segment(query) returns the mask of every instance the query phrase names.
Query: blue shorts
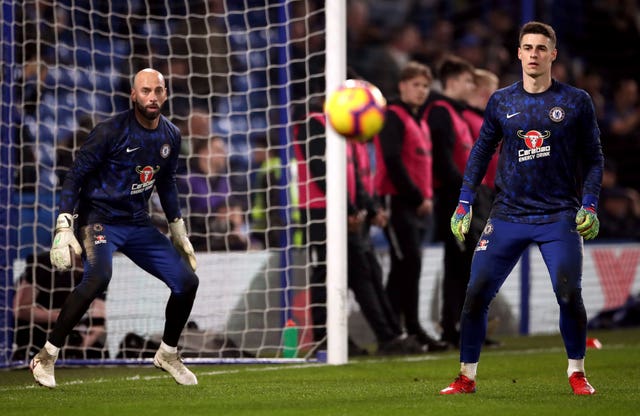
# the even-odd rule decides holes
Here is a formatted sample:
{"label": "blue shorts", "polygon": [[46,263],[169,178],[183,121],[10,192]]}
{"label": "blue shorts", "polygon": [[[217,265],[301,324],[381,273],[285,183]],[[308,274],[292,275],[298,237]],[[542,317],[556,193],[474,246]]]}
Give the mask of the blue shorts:
{"label": "blue shorts", "polygon": [[525,249],[532,244],[536,244],[549,271],[555,294],[560,290],[571,290],[581,287],[583,256],[583,240],[576,230],[576,224],[571,221],[562,220],[557,222],[542,224],[530,224],[514,223],[496,219],[489,219],[475,249],[472,265],[468,291],[475,295],[493,298],[515,266]]}
{"label": "blue shorts", "polygon": [[487,327],[487,314],[489,305],[525,250],[532,244],[536,244],[549,271],[555,296],[560,308],[559,324],[568,358],[575,359],[583,358],[585,354],[586,332],[586,313],[583,303],[581,291],[583,252],[583,239],[577,232],[575,222],[567,220],[544,224],[529,224],[513,223],[490,218],[475,249],[471,267],[471,273],[461,319],[461,347],[460,356],[461,362],[478,362]]}
{"label": "blue shorts", "polygon": [[145,271],[161,280],[170,288],[172,293],[182,293],[193,285],[197,278],[190,268],[182,258],[169,239],[153,225],[141,225],[99,224],[95,223],[82,227],[80,231],[81,243],[83,247],[84,273],[84,278],[100,279],[102,286],[106,287],[111,278],[113,255],[115,251],[120,251]]}

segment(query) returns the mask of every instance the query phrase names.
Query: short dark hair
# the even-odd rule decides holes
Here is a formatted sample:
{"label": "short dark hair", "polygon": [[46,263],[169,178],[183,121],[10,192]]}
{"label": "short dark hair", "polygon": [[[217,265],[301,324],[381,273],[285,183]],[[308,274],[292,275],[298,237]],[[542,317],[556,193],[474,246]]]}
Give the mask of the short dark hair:
{"label": "short dark hair", "polygon": [[416,61],[409,61],[406,65],[402,70],[400,76],[400,81],[405,81],[414,78],[418,76],[423,76],[427,79],[430,84],[433,79],[433,76],[430,68],[426,65]]}
{"label": "short dark hair", "polygon": [[454,78],[464,73],[470,73],[473,77],[475,70],[474,66],[468,61],[456,55],[447,55],[440,63],[438,67],[438,77],[443,87],[446,86],[447,80],[451,78]]}
{"label": "short dark hair", "polygon": [[554,48],[555,48],[557,43],[557,39],[556,34],[553,28],[549,25],[541,22],[535,21],[530,21],[522,26],[519,35],[519,44],[521,43],[524,35],[529,34],[539,34],[544,36],[550,39]]}

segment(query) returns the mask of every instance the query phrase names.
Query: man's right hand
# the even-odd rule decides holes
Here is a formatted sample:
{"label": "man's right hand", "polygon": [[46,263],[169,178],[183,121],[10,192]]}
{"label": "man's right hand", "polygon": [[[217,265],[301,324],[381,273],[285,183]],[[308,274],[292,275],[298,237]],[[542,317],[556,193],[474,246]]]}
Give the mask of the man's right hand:
{"label": "man's right hand", "polygon": [[465,239],[465,235],[469,232],[472,216],[472,205],[474,201],[474,194],[468,187],[463,186],[460,193],[458,204],[450,220],[450,227],[454,236],[459,243],[463,243]]}
{"label": "man's right hand", "polygon": [[72,261],[71,250],[73,250],[76,255],[80,255],[82,253],[82,249],[74,234],[73,223],[73,215],[66,213],[64,213],[57,216],[55,232],[53,243],[50,253],[50,259],[53,266],[55,268],[63,271],[68,270],[72,267]]}
{"label": "man's right hand", "polygon": [[451,218],[450,223],[451,229],[454,236],[460,243],[463,243],[465,239],[465,236],[468,232],[470,227],[472,216],[472,208],[470,204],[466,201],[461,200],[458,204],[456,209]]}

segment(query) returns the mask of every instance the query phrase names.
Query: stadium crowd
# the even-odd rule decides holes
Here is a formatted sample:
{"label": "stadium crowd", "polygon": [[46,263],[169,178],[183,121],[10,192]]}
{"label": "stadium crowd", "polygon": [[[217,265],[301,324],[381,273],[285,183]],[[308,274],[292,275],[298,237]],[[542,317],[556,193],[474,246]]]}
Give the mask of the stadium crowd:
{"label": "stadium crowd", "polygon": [[[16,105],[13,116],[16,127],[16,203],[20,205],[19,257],[32,258],[50,248],[59,188],[76,151],[97,122],[132,106],[127,93],[131,74],[150,66],[165,74],[169,95],[163,113],[180,128],[183,140],[178,181],[181,204],[196,251],[225,251],[280,247],[299,238],[285,236],[287,221],[298,221],[310,213],[297,205],[285,158],[293,157],[292,144],[308,112],[318,107],[325,92],[324,74],[326,54],[324,0],[287,1],[287,17],[265,0],[226,1],[206,0],[161,3],[139,0],[124,2],[93,2],[89,0],[29,1],[16,9],[17,72]],[[553,66],[553,78],[587,90],[595,105],[606,163],[600,204],[601,240],[640,240],[640,105],[640,6],[634,0],[603,0],[588,2],[561,0],[539,3],[531,18],[547,21],[557,29],[559,57]],[[416,62],[438,73],[442,62],[453,56],[470,64],[463,73],[479,69],[495,74],[503,88],[521,77],[521,66],[516,58],[518,33],[525,14],[521,3],[504,0],[464,1],[442,0],[347,0],[347,64],[352,73],[378,86],[390,102],[400,99],[398,88],[404,67]],[[377,333],[380,351],[436,351],[458,346],[459,305],[451,306],[450,334],[436,342],[419,325],[407,331],[419,345],[400,343],[395,327],[386,334]],[[448,94],[445,80],[429,77],[429,102]],[[368,282],[349,283],[363,309],[378,299],[361,288]],[[165,231],[167,226],[157,196],[151,200],[152,220]],[[428,227],[423,242],[435,242],[439,234]],[[449,235],[452,249],[464,252]],[[462,300],[455,289],[448,298]],[[447,206],[443,215],[448,219],[452,209]],[[376,313],[370,313],[367,320],[376,322]],[[282,107],[289,111],[283,124]],[[459,185],[447,190],[458,195]],[[374,275],[371,282],[378,284],[381,276]],[[374,241],[386,244],[385,237]],[[458,290],[467,287],[458,281]],[[408,303],[405,295],[398,301]],[[315,341],[322,343],[323,333]]]}
{"label": "stadium crowd", "polygon": [[[292,135],[269,127],[274,116],[269,105],[285,86],[270,62],[281,62],[283,50],[267,36],[282,36],[282,32],[266,34],[251,29],[278,21],[275,7],[264,7],[264,1],[226,2],[222,0],[205,0],[154,4],[139,0],[111,5],[87,1],[86,7],[70,7],[72,2],[28,2],[17,11],[16,40],[22,45],[17,56],[21,66],[18,96],[23,105],[14,114],[19,126],[16,161],[20,166],[16,179],[23,205],[38,211],[23,219],[35,218],[47,226],[53,223],[54,194],[68,157],[56,161],[52,155],[77,147],[89,129],[87,122],[130,107],[127,95],[111,94],[129,83],[128,75],[143,67],[154,66],[167,76],[170,97],[164,113],[182,128],[185,139],[183,164],[185,176],[195,154],[189,142],[191,116],[205,114],[205,134],[224,138],[228,156],[225,181],[229,181],[227,203],[240,208],[244,214],[234,219],[241,230],[251,226],[252,187],[256,179],[260,160],[253,160],[255,143],[264,143],[265,134],[271,147],[286,144]],[[638,238],[640,218],[637,193],[640,189],[639,157],[640,151],[640,48],[640,8],[636,1],[614,0],[583,2],[564,0],[549,4],[539,1],[533,17],[550,22],[558,31],[560,58],[554,65],[553,77],[585,89],[593,97],[600,125],[605,156],[616,172],[616,192],[604,192],[603,198],[616,198],[622,202],[601,205],[618,211],[603,216],[603,221],[624,222],[608,226],[601,238]],[[362,77],[377,85],[388,98],[395,97],[400,69],[413,59],[434,69],[445,56],[453,54],[498,75],[502,87],[511,83],[519,76],[515,43],[523,14],[521,2],[505,1],[348,0],[347,5],[347,64]],[[287,81],[292,103],[305,106],[309,98],[323,94],[324,40],[324,2],[319,0],[291,1],[288,19]],[[51,234],[47,227],[39,227],[35,237],[30,223],[20,243],[35,240],[41,249],[50,245]],[[432,90],[438,92],[441,86],[436,78]],[[250,243],[235,246],[244,249],[257,246]],[[230,244],[221,244],[220,249],[231,249]]]}

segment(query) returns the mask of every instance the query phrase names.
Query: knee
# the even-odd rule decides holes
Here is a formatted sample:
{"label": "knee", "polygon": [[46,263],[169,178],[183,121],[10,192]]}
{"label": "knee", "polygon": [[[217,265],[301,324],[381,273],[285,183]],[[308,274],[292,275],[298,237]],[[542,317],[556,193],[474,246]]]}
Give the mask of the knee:
{"label": "knee", "polygon": [[486,308],[483,301],[482,297],[478,295],[473,295],[467,294],[464,304],[463,309],[463,314],[469,317],[474,317],[481,316],[483,312]]}
{"label": "knee", "polygon": [[495,295],[495,293],[490,292],[488,285],[469,285],[466,294],[462,313],[470,317],[477,317],[481,316],[487,312],[491,301]]}
{"label": "knee", "polygon": [[199,286],[199,279],[197,275],[195,273],[191,272],[186,280],[185,287],[185,291],[189,292],[190,293],[195,293],[197,290]]}
{"label": "knee", "polygon": [[198,289],[199,283],[199,279],[193,271],[189,270],[187,273],[183,274],[182,278],[180,279],[180,283],[174,292],[180,294],[185,294],[194,295]]}
{"label": "knee", "polygon": [[576,285],[576,279],[571,279],[567,276],[563,274],[559,274],[555,285],[554,290],[558,303],[560,306],[572,304],[581,299],[581,289],[577,283]]}
{"label": "knee", "polygon": [[83,279],[81,283],[77,286],[77,290],[88,296],[93,297],[98,295],[106,291],[112,276],[112,270],[109,266],[108,268],[103,268],[98,271],[94,270],[88,273]]}
{"label": "knee", "polygon": [[581,288],[575,285],[569,284],[568,280],[564,279],[560,279],[555,289],[555,293],[558,304],[561,308],[567,308],[571,310],[580,310],[584,308],[581,291]]}

